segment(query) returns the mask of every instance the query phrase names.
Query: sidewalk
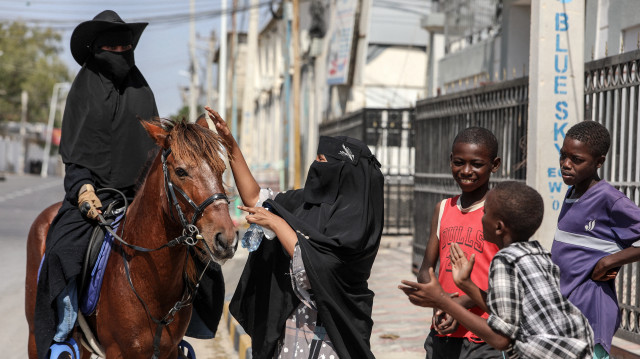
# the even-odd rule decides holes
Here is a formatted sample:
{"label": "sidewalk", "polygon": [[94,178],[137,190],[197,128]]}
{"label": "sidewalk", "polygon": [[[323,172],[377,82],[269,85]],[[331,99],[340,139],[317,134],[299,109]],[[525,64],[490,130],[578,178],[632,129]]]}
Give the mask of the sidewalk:
{"label": "sidewalk", "polygon": [[383,237],[380,249],[374,265],[369,283],[370,287],[375,293],[372,318],[374,323],[371,339],[371,348],[377,359],[424,359],[426,354],[423,345],[429,331],[432,310],[428,308],[423,308],[412,305],[402,291],[397,288],[402,279],[412,280],[416,279],[411,270],[411,260],[412,254],[411,237]]}
{"label": "sidewalk", "polygon": [[[370,289],[374,291],[375,295],[372,315],[374,322],[371,339],[371,348],[377,359],[424,359],[426,354],[423,345],[428,332],[431,319],[431,309],[413,306],[397,287],[402,279],[414,280],[415,276],[411,273],[411,258],[412,254],[411,237],[383,237],[378,255],[374,264],[369,282]],[[193,343],[199,359],[251,359],[250,339],[241,327],[228,312],[228,304],[225,309],[218,332],[218,337],[211,341],[197,341]],[[616,359],[640,359],[640,345],[614,337],[611,358]],[[240,248],[236,256],[223,267],[223,271],[234,272],[231,267],[243,266],[247,256],[246,250]],[[227,295],[232,294],[238,279],[238,274],[231,276],[225,273],[227,284]]]}
{"label": "sidewalk", "polygon": [[[375,294],[372,317],[374,322],[371,339],[371,348],[377,359],[423,359],[425,355],[423,344],[428,332],[431,319],[431,309],[413,306],[402,292],[397,287],[401,279],[416,280],[411,271],[411,258],[412,252],[411,237],[383,237],[380,249],[373,267],[369,283],[370,288]],[[237,352],[239,359],[251,359],[250,340],[232,316],[229,316],[227,305],[221,321],[228,328],[228,338]]]}

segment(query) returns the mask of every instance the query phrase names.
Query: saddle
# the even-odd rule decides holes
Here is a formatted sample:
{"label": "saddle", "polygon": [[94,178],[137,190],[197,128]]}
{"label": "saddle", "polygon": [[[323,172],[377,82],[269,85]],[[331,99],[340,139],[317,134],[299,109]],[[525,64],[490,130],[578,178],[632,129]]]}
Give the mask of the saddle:
{"label": "saddle", "polygon": [[[104,349],[97,340],[86,321],[85,316],[89,316],[93,314],[97,305],[107,262],[111,253],[114,238],[110,232],[105,230],[102,224],[94,226],[94,227],[84,259],[79,283],[78,292],[80,294],[78,320],[82,335],[81,341],[83,345],[98,357],[105,357]],[[125,207],[116,208],[117,202],[112,202],[103,213],[104,221],[116,232],[124,213]],[[196,359],[195,351],[191,345],[183,339],[178,346],[178,359]]]}
{"label": "saddle", "polygon": [[[113,240],[113,235],[104,229],[102,225],[97,224],[94,227],[84,259],[80,278],[78,290],[80,301],[79,305],[80,309],[85,316],[93,314],[99,298],[105,267],[111,251]],[[111,203],[104,212],[103,216],[107,224],[109,224],[115,232],[124,213],[124,207],[116,208],[118,201]]]}

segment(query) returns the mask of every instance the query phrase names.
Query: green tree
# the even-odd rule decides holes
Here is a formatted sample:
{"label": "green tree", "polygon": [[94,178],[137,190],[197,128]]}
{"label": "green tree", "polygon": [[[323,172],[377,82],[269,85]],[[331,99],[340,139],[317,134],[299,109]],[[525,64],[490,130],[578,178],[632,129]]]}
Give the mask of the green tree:
{"label": "green tree", "polygon": [[21,114],[21,93],[24,89],[29,94],[28,111],[28,122],[47,122],[50,100],[54,84],[60,82],[68,82],[71,78],[69,70],[58,55],[62,52],[61,41],[61,34],[51,29],[32,27],[20,22],[0,22],[0,121],[19,121]]}
{"label": "green tree", "polygon": [[174,120],[178,119],[189,118],[189,106],[183,106],[183,107],[179,109],[178,113],[171,115],[170,114],[170,119]]}

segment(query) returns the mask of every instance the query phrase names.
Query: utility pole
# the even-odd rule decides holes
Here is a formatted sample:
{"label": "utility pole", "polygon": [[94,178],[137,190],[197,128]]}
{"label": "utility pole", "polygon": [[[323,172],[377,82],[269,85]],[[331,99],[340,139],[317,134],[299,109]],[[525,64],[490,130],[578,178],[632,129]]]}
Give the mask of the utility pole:
{"label": "utility pole", "polygon": [[190,37],[189,44],[191,61],[190,72],[191,76],[189,94],[189,122],[195,122],[197,115],[197,101],[200,87],[198,74],[199,72],[196,51],[196,41],[195,18],[195,0],[190,0]]}
{"label": "utility pole", "polygon": [[28,91],[23,90],[21,94],[21,114],[20,139],[22,145],[21,148],[20,155],[18,159],[17,168],[17,174],[24,174],[25,169],[25,165],[27,154],[27,150],[26,127],[27,121],[28,99]]}
{"label": "utility pole", "polygon": [[251,0],[249,14],[249,23],[247,37],[247,47],[245,67],[245,82],[243,90],[242,105],[242,121],[243,125],[242,130],[243,135],[242,138],[247,140],[244,147],[251,148],[250,154],[252,162],[256,164],[259,160],[258,157],[261,152],[261,144],[269,140],[259,130],[260,127],[255,118],[253,109],[255,64],[259,62],[257,61],[258,41],[258,31],[259,13],[258,8],[259,4],[258,0]]}
{"label": "utility pole", "polygon": [[[238,38],[236,18],[238,1],[234,0],[232,2],[232,29],[231,50],[232,72],[231,83],[232,81],[231,90],[231,99],[232,103],[231,107],[231,120],[233,135],[236,140],[244,141],[244,138],[238,138],[238,129],[237,106],[236,86],[237,68],[238,42]],[[250,155],[246,157],[251,165]]]}
{"label": "utility pole", "polygon": [[[226,96],[227,50],[227,0],[221,0],[221,11],[222,15],[220,21],[220,47],[218,63],[218,112],[226,119]],[[236,133],[234,128],[231,129],[235,139]]]}
{"label": "utility pole", "polygon": [[210,36],[208,40],[208,49],[206,71],[206,101],[205,101],[208,106],[212,106],[213,94],[213,62],[215,50],[215,46],[216,36],[215,31],[212,30]]}
{"label": "utility pole", "polygon": [[299,44],[299,0],[292,0],[293,5],[292,28],[293,56],[293,119],[294,151],[294,189],[298,189],[301,188],[301,184],[300,161],[301,157],[300,134],[300,67]]}
{"label": "utility pole", "polygon": [[288,1],[284,3],[284,15],[286,30],[285,38],[284,55],[285,66],[284,67],[284,83],[285,99],[284,114],[283,118],[284,122],[284,134],[283,143],[284,149],[283,153],[284,161],[283,171],[285,175],[284,180],[285,186],[289,186],[290,182],[289,159],[290,148],[289,144],[290,134],[291,113],[290,102],[291,91],[290,60],[291,36],[291,28],[292,4]]}
{"label": "utility pole", "polygon": [[46,178],[48,174],[48,168],[50,156],[51,145],[55,116],[57,112],[57,107],[59,96],[59,94],[63,88],[67,88],[70,84],[65,82],[63,83],[57,83],[54,85],[50,104],[50,109],[47,127],[45,133],[46,137],[41,170],[40,177]]}

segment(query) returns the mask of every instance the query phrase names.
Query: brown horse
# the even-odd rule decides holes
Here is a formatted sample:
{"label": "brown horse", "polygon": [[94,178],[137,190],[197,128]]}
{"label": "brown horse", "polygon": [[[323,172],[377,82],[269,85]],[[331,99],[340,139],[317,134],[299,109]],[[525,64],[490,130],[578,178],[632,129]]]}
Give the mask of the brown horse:
{"label": "brown horse", "polygon": [[[166,120],[140,121],[149,134],[162,149],[152,163],[146,178],[126,213],[126,225],[119,229],[120,238],[132,245],[148,248],[166,247],[152,252],[139,251],[115,241],[105,272],[101,293],[95,313],[86,319],[104,350],[107,358],[150,358],[155,350],[159,358],[175,359],[178,354],[177,346],[185,334],[191,315],[191,305],[174,313],[171,308],[181,307],[185,298],[185,288],[189,288],[184,275],[190,262],[185,260],[189,244],[196,247],[194,251],[204,264],[211,259],[221,263],[233,256],[238,245],[222,181],[225,165],[219,154],[224,147],[217,134],[207,128],[206,120],[199,120],[198,125],[181,122],[171,123]],[[38,268],[45,249],[46,235],[51,222],[60,207],[60,202],[44,210],[32,224],[27,241],[27,269],[25,287],[25,308],[29,329],[29,358],[37,358],[34,334],[34,315]],[[165,245],[175,239],[186,240],[186,244],[169,247]],[[171,324],[159,325],[156,321],[162,317]],[[82,347],[82,358],[89,358],[90,353]]]}

